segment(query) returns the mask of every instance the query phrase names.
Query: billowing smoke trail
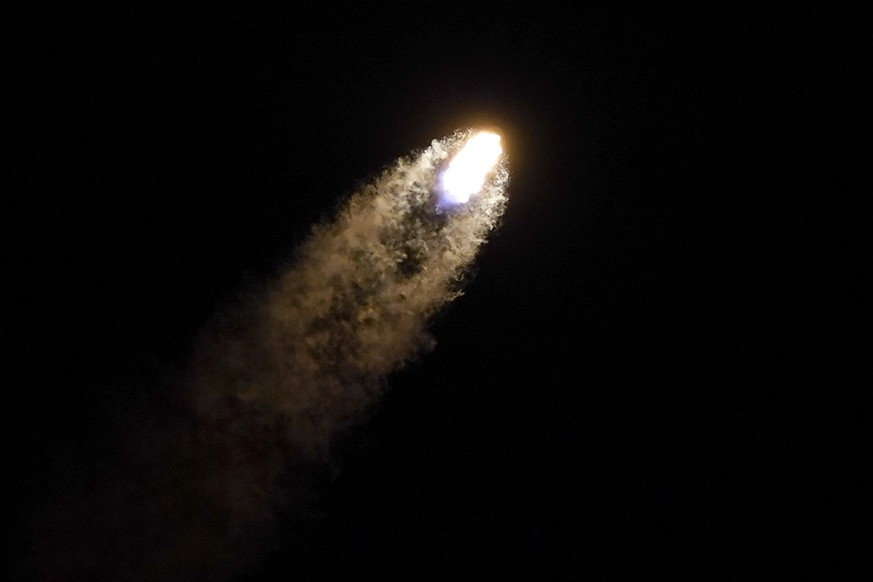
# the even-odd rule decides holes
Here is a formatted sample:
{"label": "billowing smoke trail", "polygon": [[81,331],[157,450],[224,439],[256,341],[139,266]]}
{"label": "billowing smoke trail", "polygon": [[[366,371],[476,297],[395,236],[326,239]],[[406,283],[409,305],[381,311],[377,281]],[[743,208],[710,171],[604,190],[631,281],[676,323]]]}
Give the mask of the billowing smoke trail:
{"label": "billowing smoke trail", "polygon": [[258,546],[251,541],[268,532],[277,511],[290,520],[312,513],[311,497],[319,492],[315,483],[329,466],[334,438],[361,421],[383,390],[386,376],[433,345],[425,325],[440,307],[458,295],[461,279],[504,209],[508,172],[495,135],[468,130],[438,141],[416,156],[401,159],[372,183],[353,194],[332,222],[318,226],[298,251],[294,264],[263,291],[248,294],[243,304],[226,311],[201,335],[185,383],[185,410],[171,423],[164,414],[159,428],[141,430],[123,463],[127,477],[110,480],[95,497],[123,498],[132,487],[141,496],[130,516],[102,526],[107,537],[130,535],[129,530],[139,528],[145,553],[160,548],[154,555],[128,551],[121,569],[102,564],[97,570],[130,576],[190,577],[194,563],[200,575],[226,576]]}
{"label": "billowing smoke trail", "polygon": [[289,440],[300,450],[315,455],[324,454],[334,428],[353,419],[379,389],[379,381],[431,342],[424,327],[430,315],[458,294],[457,283],[503,210],[507,170],[500,164],[470,202],[449,207],[439,201],[438,171],[450,155],[470,137],[468,132],[434,144],[414,159],[402,159],[375,182],[353,195],[334,222],[317,228],[301,250],[296,265],[281,276],[257,308],[256,319],[236,341],[228,342],[227,331],[219,328],[215,344],[207,348],[206,373],[197,378],[197,405],[206,416],[218,413],[215,405],[228,397],[256,407],[262,403],[289,422]]}

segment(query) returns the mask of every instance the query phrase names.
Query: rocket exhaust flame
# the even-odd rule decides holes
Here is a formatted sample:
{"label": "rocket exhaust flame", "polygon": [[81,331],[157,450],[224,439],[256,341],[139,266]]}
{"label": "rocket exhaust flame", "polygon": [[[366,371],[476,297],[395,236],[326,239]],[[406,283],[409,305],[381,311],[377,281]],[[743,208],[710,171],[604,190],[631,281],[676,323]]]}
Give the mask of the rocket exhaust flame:
{"label": "rocket exhaust flame", "polygon": [[[307,521],[317,500],[322,476],[330,464],[337,435],[361,422],[384,390],[387,376],[434,344],[425,327],[433,314],[460,294],[459,281],[504,210],[508,172],[497,134],[467,131],[437,141],[413,158],[402,158],[370,184],[353,194],[332,222],[318,225],[297,253],[296,262],[261,293],[249,293],[242,304],[219,315],[199,339],[184,385],[182,410],[166,406],[151,415],[157,420],[130,422],[130,426],[151,426],[129,437],[119,456],[122,460],[98,485],[75,499],[62,499],[47,512],[38,536],[42,543],[35,561],[43,570],[39,578],[174,579],[231,578],[246,560],[257,559],[261,542],[275,524],[277,513]],[[433,195],[454,206],[451,213],[439,213]],[[147,532],[155,538],[146,548],[131,531]]]}
{"label": "rocket exhaust flame", "polygon": [[499,135],[488,132],[481,132],[470,138],[459,153],[450,161],[448,169],[442,174],[441,180],[443,199],[447,202],[454,204],[467,202],[470,196],[482,189],[487,175],[497,162],[502,152]]}

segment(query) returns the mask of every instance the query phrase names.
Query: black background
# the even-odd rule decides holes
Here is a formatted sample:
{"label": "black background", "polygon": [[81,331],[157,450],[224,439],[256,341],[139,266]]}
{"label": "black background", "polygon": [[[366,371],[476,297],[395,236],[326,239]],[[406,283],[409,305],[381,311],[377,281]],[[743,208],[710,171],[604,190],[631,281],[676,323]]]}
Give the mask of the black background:
{"label": "black background", "polygon": [[[56,468],[61,456],[87,474],[103,470],[101,451],[111,446],[113,409],[135,407],[166,370],[183,363],[193,337],[220,304],[282,266],[314,222],[329,215],[347,194],[398,157],[458,128],[487,124],[501,127],[511,169],[510,202],[502,225],[482,251],[465,294],[435,321],[436,350],[391,380],[392,389],[356,441],[340,476],[325,494],[323,527],[306,558],[283,556],[281,534],[250,579],[366,573],[442,579],[497,572],[625,577],[665,572],[754,573],[764,567],[824,573],[858,568],[848,531],[862,521],[849,490],[859,456],[844,406],[848,394],[863,387],[854,368],[870,354],[860,346],[860,213],[851,213],[851,199],[869,195],[854,185],[864,114],[851,97],[861,80],[855,15],[690,2],[629,7],[589,5],[559,11],[540,3],[510,6],[287,7],[275,10],[144,11],[37,8],[24,17],[23,42],[8,41],[17,91],[27,104],[10,121],[17,183],[6,202],[12,276],[7,282],[12,362],[6,409],[15,524],[23,529],[43,498],[79,477]],[[14,556],[26,553],[26,535],[9,538]]]}

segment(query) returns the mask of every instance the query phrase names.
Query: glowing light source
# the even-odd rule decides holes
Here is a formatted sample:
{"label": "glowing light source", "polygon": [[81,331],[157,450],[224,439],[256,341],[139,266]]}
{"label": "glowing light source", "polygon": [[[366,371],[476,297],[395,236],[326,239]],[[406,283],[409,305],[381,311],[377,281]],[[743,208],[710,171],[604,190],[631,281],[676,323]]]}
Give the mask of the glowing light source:
{"label": "glowing light source", "polygon": [[470,196],[480,191],[484,185],[486,177],[501,155],[500,136],[489,132],[481,132],[470,138],[465,145],[450,162],[448,167],[441,177],[441,182],[444,200],[453,204],[464,203],[468,201]]}

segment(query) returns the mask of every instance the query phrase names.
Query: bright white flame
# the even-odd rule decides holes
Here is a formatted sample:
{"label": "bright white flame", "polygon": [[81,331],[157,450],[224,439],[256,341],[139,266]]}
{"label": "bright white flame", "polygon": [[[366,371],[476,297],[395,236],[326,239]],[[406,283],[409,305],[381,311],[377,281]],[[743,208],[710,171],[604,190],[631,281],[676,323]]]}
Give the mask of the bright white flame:
{"label": "bright white flame", "polygon": [[454,204],[467,202],[470,196],[480,191],[484,185],[486,177],[501,155],[500,136],[489,132],[481,132],[470,138],[464,147],[451,161],[448,168],[442,175],[442,188],[447,201]]}

